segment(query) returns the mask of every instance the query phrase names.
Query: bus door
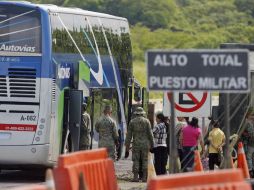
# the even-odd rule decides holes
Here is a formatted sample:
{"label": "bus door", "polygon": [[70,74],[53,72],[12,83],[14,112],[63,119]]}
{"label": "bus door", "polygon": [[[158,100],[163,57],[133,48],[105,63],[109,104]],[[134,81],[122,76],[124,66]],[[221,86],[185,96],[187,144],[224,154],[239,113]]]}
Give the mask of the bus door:
{"label": "bus door", "polygon": [[91,125],[92,137],[93,141],[92,142],[92,146],[93,148],[97,148],[98,147],[99,135],[96,131],[95,128],[95,124],[98,119],[99,119],[103,112],[104,106],[107,105],[111,105],[112,109],[112,113],[111,117],[116,121],[117,127],[118,129],[120,124],[119,111],[120,110],[118,100],[117,93],[116,89],[112,88],[99,89],[95,88],[93,89],[91,89],[91,95],[92,99],[90,100],[91,102],[91,111],[90,109],[91,116],[90,114],[91,120]]}
{"label": "bus door", "polygon": [[65,91],[65,97],[64,102],[65,100],[64,111],[64,120],[63,147],[63,153],[71,152],[80,150],[79,149],[79,143],[80,133],[81,121],[82,109],[83,95],[83,91],[81,90],[77,90],[69,89]]}

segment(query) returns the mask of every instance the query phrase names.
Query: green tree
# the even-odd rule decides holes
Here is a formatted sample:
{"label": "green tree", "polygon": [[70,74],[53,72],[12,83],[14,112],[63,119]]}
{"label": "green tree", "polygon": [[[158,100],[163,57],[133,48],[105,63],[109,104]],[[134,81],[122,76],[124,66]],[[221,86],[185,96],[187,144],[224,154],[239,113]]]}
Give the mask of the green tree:
{"label": "green tree", "polygon": [[249,14],[253,17],[254,17],[254,1],[252,0],[235,0],[234,3],[237,6],[238,10]]}

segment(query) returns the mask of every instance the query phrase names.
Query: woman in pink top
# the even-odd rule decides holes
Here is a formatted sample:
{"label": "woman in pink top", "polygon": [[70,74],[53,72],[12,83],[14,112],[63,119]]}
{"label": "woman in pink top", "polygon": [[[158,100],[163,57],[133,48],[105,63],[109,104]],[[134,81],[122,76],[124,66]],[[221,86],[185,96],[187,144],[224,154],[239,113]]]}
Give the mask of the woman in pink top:
{"label": "woman in pink top", "polygon": [[187,126],[182,129],[181,137],[183,150],[182,171],[186,172],[190,170],[192,170],[194,162],[194,150],[197,149],[198,143],[199,141],[200,143],[202,148],[201,155],[204,149],[204,144],[201,135],[201,130],[198,125],[198,119],[195,117],[193,117],[191,121]]}

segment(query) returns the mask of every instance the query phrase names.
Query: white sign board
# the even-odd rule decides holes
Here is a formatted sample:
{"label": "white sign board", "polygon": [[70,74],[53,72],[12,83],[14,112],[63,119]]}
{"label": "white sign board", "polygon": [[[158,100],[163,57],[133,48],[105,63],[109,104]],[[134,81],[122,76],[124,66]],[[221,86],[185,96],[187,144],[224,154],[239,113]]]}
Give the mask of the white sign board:
{"label": "white sign board", "polygon": [[[186,92],[182,93],[174,93],[175,105],[175,114],[178,118],[180,116],[187,117],[206,117],[210,116],[211,112],[211,94],[207,92]],[[169,98],[170,100],[171,93],[164,93],[163,110],[164,115],[166,116],[170,116],[170,103]]]}

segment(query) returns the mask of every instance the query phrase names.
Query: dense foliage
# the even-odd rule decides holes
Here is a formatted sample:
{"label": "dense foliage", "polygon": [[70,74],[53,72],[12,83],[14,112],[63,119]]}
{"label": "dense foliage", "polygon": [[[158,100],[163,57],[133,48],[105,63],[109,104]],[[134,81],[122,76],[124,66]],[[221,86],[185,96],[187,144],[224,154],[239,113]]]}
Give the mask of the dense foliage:
{"label": "dense foliage", "polygon": [[[134,66],[134,73],[145,70],[144,59],[144,54],[147,49],[158,48],[218,48],[220,43],[230,42],[251,43],[254,41],[254,0],[33,0],[38,3],[50,3],[65,6],[72,6],[95,11],[103,12],[128,18],[131,26]],[[137,77],[145,86],[145,77],[139,74]],[[142,72],[144,75],[146,72]]]}

